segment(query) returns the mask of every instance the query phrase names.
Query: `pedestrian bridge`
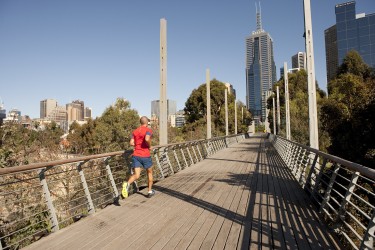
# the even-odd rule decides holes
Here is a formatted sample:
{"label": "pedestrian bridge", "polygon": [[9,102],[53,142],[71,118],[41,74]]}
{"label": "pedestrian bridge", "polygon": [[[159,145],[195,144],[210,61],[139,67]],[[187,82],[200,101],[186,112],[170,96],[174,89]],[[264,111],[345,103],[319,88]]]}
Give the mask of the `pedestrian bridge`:
{"label": "pedestrian bridge", "polygon": [[157,194],[150,199],[146,198],[145,176],[133,187],[133,194],[125,200],[118,199],[122,181],[127,178],[130,152],[119,152],[16,167],[0,170],[0,224],[1,249],[13,249],[24,247],[31,249],[248,249],[271,248],[298,249],[373,249],[375,224],[374,215],[374,205],[375,171],[273,135],[260,134],[254,136],[238,135],[164,146],[154,148],[155,176],[157,180],[154,186]]}

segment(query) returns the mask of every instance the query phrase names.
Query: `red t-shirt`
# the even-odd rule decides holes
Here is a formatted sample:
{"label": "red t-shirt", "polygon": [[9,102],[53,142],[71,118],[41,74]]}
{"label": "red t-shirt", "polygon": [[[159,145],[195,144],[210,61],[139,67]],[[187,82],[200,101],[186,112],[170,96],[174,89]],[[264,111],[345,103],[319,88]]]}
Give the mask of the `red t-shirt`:
{"label": "red t-shirt", "polygon": [[134,130],[132,134],[132,138],[134,139],[134,150],[133,154],[134,156],[145,157],[150,157],[150,150],[148,145],[146,141],[145,140],[146,135],[152,136],[152,131],[150,128],[143,126],[141,126]]}

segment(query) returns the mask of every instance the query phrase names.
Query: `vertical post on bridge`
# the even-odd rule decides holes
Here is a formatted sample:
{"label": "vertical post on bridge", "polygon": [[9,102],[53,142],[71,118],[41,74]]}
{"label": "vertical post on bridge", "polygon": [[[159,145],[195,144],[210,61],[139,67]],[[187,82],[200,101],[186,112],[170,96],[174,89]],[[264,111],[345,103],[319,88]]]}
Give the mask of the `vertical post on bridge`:
{"label": "vertical post on bridge", "polygon": [[234,104],[235,112],[234,111],[235,114],[235,134],[236,136],[238,132],[237,127],[237,102],[235,98],[235,104],[234,102],[235,106]]}
{"label": "vertical post on bridge", "polygon": [[314,58],[313,39],[312,28],[311,13],[311,9],[310,0],[303,0],[304,6],[304,11],[305,33],[305,44],[307,65],[306,70],[307,68],[308,82],[308,91],[309,113],[309,121],[310,143],[310,147],[315,149],[319,149],[318,132],[317,108],[316,101],[315,71]]}
{"label": "vertical post on bridge", "polygon": [[286,122],[286,138],[289,140],[291,140],[290,120],[289,100],[288,80],[288,73],[287,66],[287,62],[284,62],[284,78],[285,96],[285,104]]}
{"label": "vertical post on bridge", "polygon": [[159,141],[160,145],[164,145],[168,144],[168,138],[167,123],[168,119],[167,114],[167,95],[166,91],[167,79],[167,24],[166,19],[162,18],[160,21],[160,99],[159,103],[160,107],[159,128]]}
{"label": "vertical post on bridge", "polygon": [[230,135],[229,134],[228,127],[228,106],[227,95],[228,91],[226,87],[224,94],[225,92],[225,126],[226,136]]}
{"label": "vertical post on bridge", "polygon": [[277,135],[275,134],[277,134],[276,129],[276,123],[275,108],[275,98],[273,97],[272,101],[273,99],[273,134]]}
{"label": "vertical post on bridge", "polygon": [[207,139],[211,139],[212,136],[211,131],[211,110],[210,93],[210,73],[209,69],[206,69],[206,95],[207,101],[206,99],[207,107]]}
{"label": "vertical post on bridge", "polygon": [[280,112],[280,105],[279,90],[279,86],[277,86],[277,92],[276,90],[277,97],[276,101],[277,109],[276,107],[277,111],[277,128],[280,133],[280,126],[281,122],[280,115],[281,117]]}

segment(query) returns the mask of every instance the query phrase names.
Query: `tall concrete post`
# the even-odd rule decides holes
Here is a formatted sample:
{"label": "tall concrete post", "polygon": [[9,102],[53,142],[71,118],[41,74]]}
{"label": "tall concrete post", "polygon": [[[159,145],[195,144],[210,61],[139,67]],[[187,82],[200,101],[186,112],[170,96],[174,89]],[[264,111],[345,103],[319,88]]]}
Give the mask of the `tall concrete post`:
{"label": "tall concrete post", "polygon": [[285,95],[285,104],[286,122],[286,137],[289,141],[291,138],[290,121],[290,115],[289,102],[289,98],[288,81],[288,77],[287,62],[284,62],[284,77]]}
{"label": "tall concrete post", "polygon": [[305,40],[306,54],[307,68],[306,66],[308,77],[308,91],[309,113],[309,121],[310,143],[310,147],[317,149],[319,149],[318,132],[317,108],[316,99],[315,73],[314,57],[313,40],[312,26],[311,15],[311,9],[310,0],[304,0],[304,10],[305,32]]}
{"label": "tall concrete post", "polygon": [[281,117],[279,116],[281,116],[280,113],[280,105],[279,90],[279,86],[277,86],[277,97],[276,101],[277,109],[277,127],[280,132]]}
{"label": "tall concrete post", "polygon": [[225,92],[225,120],[226,136],[230,135],[229,134],[228,127],[228,109],[227,94],[228,90],[226,88],[224,94]]}
{"label": "tall concrete post", "polygon": [[272,101],[273,99],[273,132],[276,136],[277,133],[276,128],[276,116],[275,112],[276,114],[275,109],[275,98],[273,97]]}
{"label": "tall concrete post", "polygon": [[238,132],[237,127],[237,102],[235,98],[235,104],[234,102],[235,106],[234,104],[235,112],[235,134],[239,133]]}
{"label": "tall concrete post", "polygon": [[244,123],[244,117],[243,119],[244,115],[244,107],[242,105],[242,118],[241,116],[242,120],[242,123]]}
{"label": "tall concrete post", "polygon": [[209,139],[212,137],[211,126],[211,110],[210,93],[210,73],[209,69],[206,69],[206,90],[207,96],[206,94],[207,101],[206,99],[207,107],[207,139]]}
{"label": "tall concrete post", "polygon": [[166,94],[167,86],[167,21],[163,17],[160,21],[160,108],[159,127],[160,145],[168,144],[168,139],[167,124],[168,120],[167,113],[167,92]]}

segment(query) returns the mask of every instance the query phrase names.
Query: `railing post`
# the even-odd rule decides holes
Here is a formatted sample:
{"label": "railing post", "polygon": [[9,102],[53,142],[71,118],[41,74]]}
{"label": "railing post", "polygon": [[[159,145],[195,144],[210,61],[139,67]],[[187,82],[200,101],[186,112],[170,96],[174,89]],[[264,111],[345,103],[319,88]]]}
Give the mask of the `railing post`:
{"label": "railing post", "polygon": [[344,197],[344,198],[341,203],[340,206],[338,213],[337,219],[336,223],[339,223],[340,219],[342,222],[344,219],[345,211],[346,211],[345,207],[350,200],[354,190],[359,177],[359,172],[354,172],[351,177],[351,180],[348,186],[348,188]]}
{"label": "railing post", "polygon": [[183,151],[183,147],[180,147],[181,153],[183,157],[185,164],[186,167],[188,167],[188,165],[185,155]]}
{"label": "railing post", "polygon": [[154,152],[154,156],[158,167],[161,174],[161,178],[163,179],[165,178],[162,167],[161,166],[158,154],[159,154],[159,149],[155,149]]}
{"label": "railing post", "polygon": [[88,210],[89,214],[91,214],[95,213],[95,208],[93,204],[91,196],[87,183],[85,176],[82,169],[82,165],[87,162],[79,162],[77,165],[77,169],[79,173],[86,198],[88,202]]}
{"label": "railing post", "polygon": [[323,172],[326,166],[327,162],[327,158],[324,158],[323,161],[322,165],[320,169],[317,178],[316,176],[315,184],[310,196],[311,197],[316,193],[318,192],[318,187],[323,174]]}
{"label": "railing post", "polygon": [[181,168],[177,154],[175,150],[175,147],[173,147],[173,153],[175,158],[178,165],[179,171],[181,171]]}
{"label": "railing post", "polygon": [[45,171],[48,169],[42,169],[39,173],[39,179],[41,184],[43,188],[44,198],[45,196],[45,201],[47,204],[48,209],[50,214],[51,230],[53,232],[55,232],[59,230],[59,225],[55,209],[52,201],[51,196],[45,177]]}
{"label": "railing post", "polygon": [[327,187],[325,191],[325,194],[323,200],[321,204],[320,209],[319,211],[322,212],[325,206],[328,202],[330,199],[330,194],[334,183],[337,175],[340,168],[339,165],[335,164],[335,167],[333,171],[332,175],[330,179],[329,185]]}
{"label": "railing post", "polygon": [[306,189],[306,186],[310,186],[310,188],[312,188],[312,184],[311,181],[313,172],[314,174],[316,164],[318,159],[318,154],[315,154],[315,156],[309,172],[306,181],[305,186],[304,184],[303,188]]}
{"label": "railing post", "polygon": [[174,171],[169,158],[168,153],[168,149],[170,148],[166,147],[164,149],[165,158],[166,160],[168,165],[169,165],[172,175],[174,174]]}
{"label": "railing post", "polygon": [[201,162],[203,159],[202,155],[199,149],[199,142],[197,142],[196,145],[196,147],[200,157]]}
{"label": "railing post", "polygon": [[111,169],[109,165],[109,162],[108,161],[110,157],[106,157],[108,158],[104,158],[104,160],[106,167],[106,171],[111,184],[113,190],[115,194],[115,197],[119,197],[119,193],[114,180]]}
{"label": "railing post", "polygon": [[194,143],[192,143],[191,146],[191,148],[194,154],[196,161],[196,163],[199,162],[197,155],[194,148]]}
{"label": "railing post", "polygon": [[194,162],[189,149],[189,145],[188,144],[186,148],[188,153],[188,154],[191,161],[191,165],[195,164],[194,163]]}
{"label": "railing post", "polygon": [[373,236],[375,232],[375,207],[372,212],[371,221],[370,219],[369,224],[364,235],[359,249],[361,250],[363,249],[370,250],[374,249],[374,238]]}

